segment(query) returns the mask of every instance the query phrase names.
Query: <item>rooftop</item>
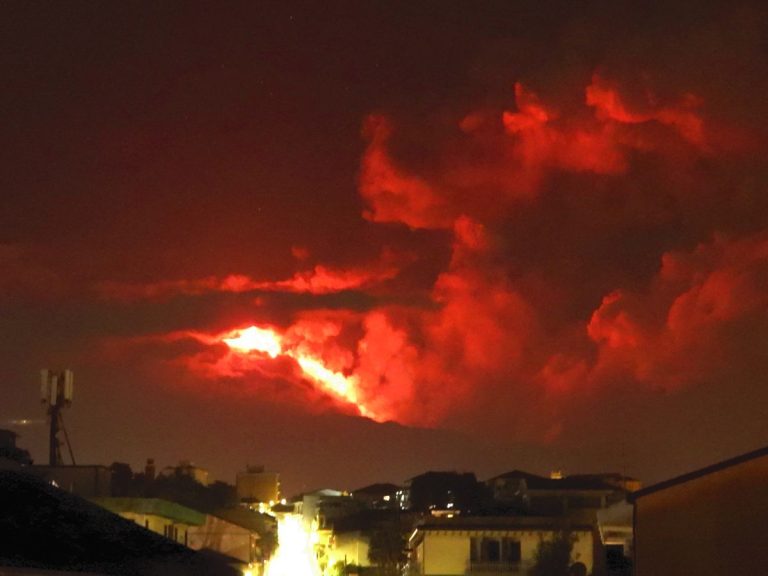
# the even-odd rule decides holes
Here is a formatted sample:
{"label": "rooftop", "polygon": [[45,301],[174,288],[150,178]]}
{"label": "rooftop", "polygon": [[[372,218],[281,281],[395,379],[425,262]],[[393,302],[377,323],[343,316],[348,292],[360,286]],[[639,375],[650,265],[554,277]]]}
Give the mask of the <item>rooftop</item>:
{"label": "rooftop", "polygon": [[631,494],[627,499],[631,502],[650,494],[678,485],[685,483],[710,474],[762,457],[768,456],[768,446],[761,448],[711,465],[661,482],[647,487]]}
{"label": "rooftop", "polygon": [[619,487],[614,482],[625,480],[633,480],[616,473],[592,474],[576,474],[555,479],[537,475],[519,470],[515,470],[496,476],[485,482],[491,484],[499,480],[525,480],[526,485],[529,490],[577,490],[614,491]]}
{"label": "rooftop", "polygon": [[178,576],[190,574],[232,575],[236,573],[222,563],[210,560],[187,548],[151,532],[92,503],[57,488],[37,478],[18,472],[0,470],[0,507],[3,511],[0,520],[0,566],[7,566],[116,575],[167,574]]}
{"label": "rooftop", "polygon": [[90,500],[113,513],[132,513],[158,516],[189,525],[202,525],[205,521],[205,514],[198,511],[167,500],[156,498],[126,497],[97,497]]}

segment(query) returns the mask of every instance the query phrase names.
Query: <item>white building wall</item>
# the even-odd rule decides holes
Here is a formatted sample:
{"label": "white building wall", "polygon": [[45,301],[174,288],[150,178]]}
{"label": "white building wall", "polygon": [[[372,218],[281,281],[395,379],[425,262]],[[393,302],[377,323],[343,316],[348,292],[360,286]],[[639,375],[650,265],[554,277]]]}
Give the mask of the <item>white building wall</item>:
{"label": "white building wall", "polygon": [[343,562],[347,564],[353,564],[364,567],[370,566],[370,562],[368,557],[369,549],[369,539],[358,531],[336,535],[334,547],[328,552],[329,565],[333,565],[337,562]]}
{"label": "white building wall", "polygon": [[[174,522],[167,518],[151,514],[147,514],[128,512],[120,512],[119,515],[124,518],[132,521],[141,526],[158,534],[174,540],[178,543],[186,546],[188,543],[188,535],[189,525]],[[175,526],[175,538],[170,533]]]}
{"label": "white building wall", "polygon": [[[466,531],[427,532],[414,551],[414,558],[420,567],[420,573],[429,576],[464,576],[470,567],[470,549],[472,537],[511,538],[520,542],[521,552],[520,570],[523,574],[533,565],[535,554],[540,542],[552,540],[555,536],[555,531],[530,530],[526,531],[472,530]],[[593,533],[586,531],[573,532],[574,540],[572,552],[572,561],[586,564],[589,573],[593,570]]]}
{"label": "white building wall", "polygon": [[465,574],[469,566],[470,554],[470,541],[469,536],[456,533],[446,533],[442,534],[428,534],[424,541],[423,552],[423,574],[433,574],[445,576],[461,576]]}
{"label": "white building wall", "polygon": [[200,526],[189,526],[188,531],[188,547],[194,550],[209,549],[235,558],[247,564],[253,560],[253,544],[256,537],[247,529],[233,524],[215,516],[206,515],[205,523]]}

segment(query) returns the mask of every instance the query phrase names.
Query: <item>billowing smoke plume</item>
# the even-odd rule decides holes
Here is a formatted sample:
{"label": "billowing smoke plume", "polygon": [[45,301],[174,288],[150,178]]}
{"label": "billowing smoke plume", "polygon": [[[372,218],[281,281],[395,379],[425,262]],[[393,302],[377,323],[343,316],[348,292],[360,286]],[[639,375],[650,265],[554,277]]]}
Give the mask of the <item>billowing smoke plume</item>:
{"label": "billowing smoke plume", "polygon": [[[385,248],[379,261],[349,270],[321,265],[286,280],[258,281],[242,275],[144,287],[104,286],[108,297],[157,298],[225,291],[261,297],[264,293],[363,294],[369,299],[362,305],[299,305],[286,317],[273,321],[259,316],[203,333],[184,332],[174,338],[195,340],[199,348],[181,355],[181,363],[207,378],[241,379],[262,390],[267,380],[330,398],[342,408],[372,418],[419,425],[501,429],[519,438],[554,439],[563,430],[558,420],[572,400],[622,386],[675,391],[724,377],[732,365],[766,361],[750,344],[768,339],[768,209],[765,170],[760,166],[765,126],[747,115],[756,101],[737,89],[750,69],[711,70],[727,40],[705,27],[687,49],[654,67],[655,46],[635,46],[644,66],[609,52],[584,75],[585,62],[528,78],[510,74],[505,91],[471,105],[451,105],[417,117],[386,111],[368,116],[362,129],[366,145],[360,163],[359,190],[370,227],[403,228],[445,244],[448,258],[437,258],[431,248],[403,257]],[[256,345],[239,348],[225,345],[251,326],[272,332],[280,343],[275,355]],[[415,268],[431,266],[438,270],[415,284],[405,279]],[[747,36],[737,48],[746,54],[758,49]],[[556,91],[558,73],[568,78]],[[296,249],[301,264],[307,250]]]}

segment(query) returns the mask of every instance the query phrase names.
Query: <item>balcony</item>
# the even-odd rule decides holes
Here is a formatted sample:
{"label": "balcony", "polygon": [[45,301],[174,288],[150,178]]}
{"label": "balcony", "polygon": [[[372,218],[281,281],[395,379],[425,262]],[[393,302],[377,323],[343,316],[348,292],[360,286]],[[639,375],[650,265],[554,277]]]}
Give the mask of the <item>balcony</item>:
{"label": "balcony", "polygon": [[473,576],[482,576],[521,575],[526,574],[526,570],[521,562],[484,562],[472,561],[466,574]]}

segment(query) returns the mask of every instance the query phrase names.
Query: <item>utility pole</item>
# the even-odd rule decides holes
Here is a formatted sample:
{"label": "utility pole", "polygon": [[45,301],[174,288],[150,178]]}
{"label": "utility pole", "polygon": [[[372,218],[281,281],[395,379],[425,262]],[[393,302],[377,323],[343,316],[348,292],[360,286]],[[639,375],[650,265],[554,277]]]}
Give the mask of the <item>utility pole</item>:
{"label": "utility pole", "polygon": [[63,422],[62,409],[71,405],[73,396],[73,383],[74,379],[72,370],[54,370],[42,369],[41,374],[41,395],[42,403],[48,405],[47,412],[50,420],[49,443],[49,466],[62,466],[61,443],[58,437],[59,432],[63,431],[72,465],[74,465],[75,461],[70,441]]}

